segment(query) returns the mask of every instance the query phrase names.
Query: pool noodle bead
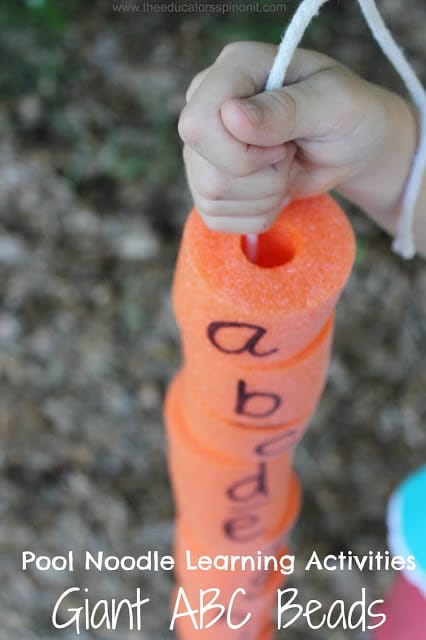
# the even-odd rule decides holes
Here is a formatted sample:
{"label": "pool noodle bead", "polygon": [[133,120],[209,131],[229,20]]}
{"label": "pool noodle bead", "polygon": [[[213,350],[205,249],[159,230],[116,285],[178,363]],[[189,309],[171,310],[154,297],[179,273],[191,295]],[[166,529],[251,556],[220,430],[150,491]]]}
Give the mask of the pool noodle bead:
{"label": "pool noodle bead", "polygon": [[260,421],[263,426],[275,426],[288,422],[297,422],[313,412],[324,389],[329,364],[332,341],[334,316],[332,316],[312,343],[297,357],[279,366],[262,366],[259,362],[257,368],[249,368],[235,367],[231,358],[227,366],[206,360],[203,353],[192,349],[186,351],[184,383],[187,387],[185,394],[187,398],[191,390],[203,399],[204,404],[224,420],[234,421],[247,426],[257,425]]}
{"label": "pool noodle bead", "polygon": [[[196,629],[189,617],[177,619],[175,625],[176,635],[179,640],[261,640],[273,637],[273,628],[271,618],[271,612],[277,597],[276,588],[256,601],[244,602],[244,595],[237,596],[232,610],[231,620],[235,625],[243,621],[249,611],[251,616],[247,623],[239,629],[232,629],[227,625],[225,616],[214,624],[210,628]],[[199,600],[199,592],[187,590],[183,587],[191,605],[196,608]],[[205,613],[204,620],[205,626],[216,617],[218,610]],[[177,588],[172,595],[172,609],[176,604]],[[226,598],[218,596],[218,601],[227,606]]]}
{"label": "pool noodle bead", "polygon": [[[280,586],[286,577],[280,571],[266,570],[256,570],[252,571],[249,567],[245,569],[238,567],[235,571],[217,569],[213,567],[207,570],[188,571],[187,564],[186,550],[190,550],[192,563],[198,558],[205,555],[211,555],[211,550],[194,537],[189,529],[182,520],[178,519],[174,543],[175,575],[179,584],[184,586],[186,591],[190,593],[191,589],[206,589],[213,586],[219,587],[226,598],[230,597],[236,588],[244,588],[247,594],[248,601],[261,598]],[[264,553],[261,548],[255,550],[252,555],[256,559],[258,550],[262,552],[263,556],[272,555],[278,558],[288,553],[287,547],[283,546],[283,542],[278,542],[275,553]]]}
{"label": "pool noodle bead", "polygon": [[259,458],[263,460],[271,457],[275,457],[292,450],[301,439],[308,425],[310,416],[306,417],[300,421],[292,423],[287,423],[272,427],[257,424],[253,427],[242,425],[236,422],[223,420],[210,410],[191,388],[185,390],[182,372],[175,377],[169,387],[170,401],[172,405],[180,398],[182,400],[180,409],[188,432],[192,438],[201,442],[205,446],[213,451],[243,459]]}
{"label": "pool noodle bead", "polygon": [[[249,612],[252,616],[242,628],[234,630],[228,627],[225,620],[216,622],[210,629],[205,629],[196,630],[189,619],[185,620],[178,620],[176,624],[177,636],[185,640],[189,640],[193,638],[196,640],[229,640],[233,639],[238,640],[259,640],[264,632],[265,625],[265,621],[271,619],[271,613],[277,597],[275,589],[266,597],[255,602],[247,603],[244,602],[244,596],[236,597],[232,619],[233,624],[237,624],[243,621]],[[206,623],[217,615],[217,611],[209,615],[207,612],[206,619]],[[222,602],[226,604],[225,597]]]}
{"label": "pool noodle bead", "polygon": [[[355,245],[353,232],[342,210],[330,196],[323,195],[312,198],[293,202],[285,208],[270,231],[258,237],[261,254],[269,249],[276,261],[283,255],[286,262],[278,266],[262,267],[252,263],[245,257],[240,236],[209,231],[194,209],[186,222],[173,283],[173,306],[184,340],[186,335],[191,336],[191,349],[204,352],[207,362],[229,363],[231,357],[235,365],[249,367],[272,362],[283,363],[297,355],[314,341],[329,319],[350,272],[355,254]],[[241,330],[222,329],[220,337],[229,353],[221,352],[206,340],[206,329],[213,322],[236,322],[262,327],[266,331],[257,344],[257,353],[268,354],[255,358],[248,350],[236,353],[241,345]]]}
{"label": "pool noodle bead", "polygon": [[[242,540],[276,528],[281,522],[284,509],[288,503],[293,486],[290,480],[293,474],[291,453],[285,453],[280,456],[264,461],[253,458],[246,460],[220,455],[203,447],[189,436],[182,418],[176,407],[166,403],[165,420],[169,446],[168,464],[178,512],[182,514],[185,520],[196,534],[211,539],[212,545],[216,535],[218,541],[224,538],[226,527],[231,528],[230,535]],[[240,524],[249,519],[253,520],[253,524],[242,531]]]}
{"label": "pool noodle bead", "polygon": [[275,627],[273,623],[271,622],[266,625],[261,633],[259,637],[259,640],[273,640],[275,633]]}

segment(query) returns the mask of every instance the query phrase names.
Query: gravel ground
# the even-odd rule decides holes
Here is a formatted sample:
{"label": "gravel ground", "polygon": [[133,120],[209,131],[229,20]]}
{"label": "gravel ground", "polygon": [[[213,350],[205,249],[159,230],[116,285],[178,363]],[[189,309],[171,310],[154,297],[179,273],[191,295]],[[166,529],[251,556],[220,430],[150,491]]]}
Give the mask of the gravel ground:
{"label": "gravel ground", "polygon": [[[152,599],[141,632],[94,630],[77,636],[83,640],[118,637],[122,640],[167,639],[172,575],[167,573],[105,572],[20,570],[23,550],[53,557],[74,550],[78,560],[83,550],[137,556],[152,548],[170,554],[173,527],[173,505],[167,473],[162,408],[164,390],[179,365],[179,339],[170,304],[170,286],[181,228],[191,203],[183,175],[175,124],[190,77],[217,54],[225,41],[242,37],[237,22],[223,17],[117,16],[106,3],[94,2],[89,10],[78,9],[52,37],[37,23],[15,22],[3,37],[0,79],[6,86],[0,112],[0,376],[0,431],[2,442],[0,457],[0,629],[9,640],[70,639],[77,637],[75,629],[54,630],[49,616],[60,593],[72,586],[87,587],[90,599],[131,597],[138,585]],[[358,212],[347,207],[358,238],[358,257],[351,279],[338,308],[335,341],[328,386],[310,429],[297,451],[297,465],[304,487],[304,508],[293,538],[299,564],[290,582],[307,598],[317,598],[326,604],[340,597],[353,603],[364,586],[372,598],[381,597],[392,579],[388,572],[303,572],[303,561],[316,549],[321,555],[350,549],[359,554],[386,549],[384,518],[387,498],[399,480],[425,460],[426,446],[424,426],[426,407],[426,270],[420,258],[406,263],[391,253],[389,239]],[[312,29],[306,45],[333,55],[374,81],[398,90],[401,86],[367,34],[356,7],[334,2]],[[383,12],[422,78],[426,80],[424,29],[426,14],[420,1],[381,0]],[[355,640],[360,636],[339,630],[311,632],[301,623],[281,636],[295,640]],[[248,36],[255,30],[254,20],[243,22]]]}

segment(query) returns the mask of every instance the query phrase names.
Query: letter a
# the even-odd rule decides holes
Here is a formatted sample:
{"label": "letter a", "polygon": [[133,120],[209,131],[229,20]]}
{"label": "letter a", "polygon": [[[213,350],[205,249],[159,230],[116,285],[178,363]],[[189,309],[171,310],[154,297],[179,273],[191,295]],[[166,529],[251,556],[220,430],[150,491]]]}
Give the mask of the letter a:
{"label": "letter a", "polygon": [[[266,329],[257,325],[237,322],[217,321],[209,323],[207,330],[207,336],[211,343],[219,350],[228,354],[240,354],[246,351],[255,357],[265,357],[278,351],[278,348],[273,348],[268,351],[260,352],[256,350],[257,344],[266,333]],[[244,329],[252,330],[252,335],[241,344],[243,345],[232,348],[227,347],[220,343],[217,334],[224,329],[237,329],[235,330]],[[232,340],[232,332],[231,334],[231,342]]]}
{"label": "letter a", "polygon": [[[178,592],[176,599],[169,630],[174,630],[174,624],[176,619],[188,616],[190,616],[194,629],[199,630],[195,614],[200,610],[196,609],[192,609],[191,605],[185,592],[183,587],[179,587]],[[182,600],[186,609],[182,612],[179,612],[181,601]]]}

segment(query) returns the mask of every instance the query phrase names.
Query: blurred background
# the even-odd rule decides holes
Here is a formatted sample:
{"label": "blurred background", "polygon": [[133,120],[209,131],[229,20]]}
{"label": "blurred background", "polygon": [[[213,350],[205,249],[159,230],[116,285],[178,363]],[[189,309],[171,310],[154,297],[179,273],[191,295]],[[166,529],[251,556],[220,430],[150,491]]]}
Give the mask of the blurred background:
{"label": "blurred background", "polygon": [[[170,639],[168,605],[172,579],[170,573],[104,573],[20,571],[21,553],[27,549],[49,556],[88,549],[118,555],[138,555],[151,548],[170,554],[173,528],[173,507],[166,467],[166,451],[161,409],[165,388],[179,365],[179,339],[170,304],[171,280],[182,227],[191,203],[185,180],[176,123],[191,76],[212,62],[226,42],[248,39],[276,42],[298,3],[290,0],[279,15],[263,10],[228,14],[135,12],[106,0],[4,0],[0,9],[0,380],[0,581],[0,630],[10,640],[75,639],[75,629],[54,630],[50,616],[57,597],[70,586],[88,587],[90,599],[133,597],[137,585],[151,598],[141,632],[81,631],[81,640],[117,637],[123,640]],[[380,597],[390,583],[390,573],[303,572],[303,562],[315,550],[322,554],[351,550],[359,554],[386,549],[384,518],[387,498],[397,482],[425,460],[426,367],[426,267],[420,259],[405,262],[391,252],[389,239],[359,212],[345,206],[357,233],[358,252],[354,272],[338,309],[334,352],[327,389],[309,432],[297,452],[297,463],[304,485],[304,509],[293,539],[300,564],[290,583],[300,589],[302,601],[315,597],[326,604],[341,596],[353,603],[364,585],[372,597]],[[401,83],[371,38],[355,1],[331,1],[312,25],[303,44],[339,59],[372,81],[402,92]],[[379,0],[382,14],[424,83],[426,79],[426,10],[422,0]],[[302,623],[281,636],[299,640],[340,640],[359,637],[343,630],[310,632]]]}

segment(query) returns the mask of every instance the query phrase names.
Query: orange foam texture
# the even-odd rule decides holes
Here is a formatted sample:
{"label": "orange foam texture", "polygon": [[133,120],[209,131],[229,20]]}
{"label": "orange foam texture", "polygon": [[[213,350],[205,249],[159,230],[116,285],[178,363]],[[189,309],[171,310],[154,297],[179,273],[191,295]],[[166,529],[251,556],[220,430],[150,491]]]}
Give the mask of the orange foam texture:
{"label": "orange foam texture", "polygon": [[[201,349],[213,361],[228,362],[230,358],[239,366],[254,366],[254,361],[266,363],[287,361],[304,349],[316,338],[328,320],[350,273],[355,254],[354,234],[342,210],[329,195],[320,196],[293,202],[285,208],[270,231],[258,237],[263,263],[268,264],[268,255],[274,264],[282,257],[284,264],[269,267],[251,263],[244,253],[241,236],[210,231],[202,221],[196,210],[192,211],[186,222],[173,283],[173,304],[176,317],[185,341],[190,336],[192,350]],[[232,327],[217,334],[223,343],[226,353],[207,340],[207,329],[214,322],[244,323],[261,327],[265,332],[256,345],[256,351],[263,355],[254,358],[248,350],[239,351],[241,345],[241,330],[232,331]],[[253,334],[246,327],[246,338]]]}
{"label": "orange foam texture", "polygon": [[257,613],[264,612],[271,612],[272,608],[277,600],[277,590],[282,587],[286,578],[278,573],[271,575],[267,587],[255,597],[250,593],[246,587],[247,581],[239,583],[234,581],[235,585],[233,589],[224,575],[217,575],[220,573],[211,571],[211,578],[204,576],[198,577],[183,575],[182,566],[177,573],[177,585],[183,588],[190,601],[195,601],[199,596],[200,590],[207,591],[211,589],[219,589],[223,600],[228,601],[238,589],[239,595],[239,605],[238,607],[240,611]]}
{"label": "orange foam texture", "polygon": [[[287,543],[293,526],[299,514],[301,505],[301,493],[299,484],[296,476],[292,477],[292,487],[288,502],[282,509],[280,523],[274,528],[261,530],[260,535],[252,536],[242,539],[235,540],[224,534],[223,528],[219,526],[215,522],[211,529],[204,531],[195,531],[195,535],[203,540],[203,542],[212,552],[231,554],[250,554],[259,550],[268,555],[272,555],[277,554],[282,546]],[[193,532],[192,521],[185,522],[185,526]],[[183,521],[185,516],[178,513],[178,518]]]}
{"label": "orange foam texture", "polygon": [[185,526],[190,529],[192,534],[202,539],[204,544],[213,552],[222,553],[249,554],[259,549],[266,554],[276,554],[283,545],[287,542],[293,526],[299,514],[301,502],[301,494],[296,475],[291,478],[291,487],[286,504],[281,505],[279,523],[274,526],[262,521],[254,510],[247,510],[246,514],[241,514],[237,517],[233,514],[237,521],[239,526],[235,528],[236,535],[232,537],[224,530],[223,523],[215,519],[211,523],[202,521],[198,517],[196,521],[191,513],[187,515],[183,496],[177,495],[178,517],[185,521]]}
{"label": "orange foam texture", "polygon": [[248,369],[233,367],[231,363],[219,365],[208,361],[204,353],[191,349],[185,363],[184,374],[185,396],[189,397],[192,390],[201,397],[206,405],[221,418],[249,426],[276,426],[288,422],[298,422],[314,411],[325,385],[331,350],[332,342],[334,316],[331,317],[315,341],[302,353],[284,365],[271,367],[260,367]]}
{"label": "orange foam texture", "polygon": [[[278,457],[267,460],[250,459],[246,461],[221,455],[201,446],[197,441],[190,437],[176,405],[172,414],[170,402],[165,404],[165,420],[169,446],[168,457],[168,465],[178,513],[182,514],[186,522],[190,524],[194,533],[216,536],[218,545],[228,531],[229,536],[245,539],[266,531],[274,530],[279,524],[294,487],[291,454],[285,453]],[[241,532],[246,527],[246,533]]]}
{"label": "orange foam texture", "polygon": [[[274,571],[274,565],[269,564],[267,569],[256,567],[252,570],[249,563],[243,568],[239,565],[233,570],[222,570],[212,567],[207,570],[198,569],[194,570],[199,558],[212,555],[205,546],[201,548],[181,519],[178,519],[174,541],[175,575],[179,584],[183,586],[188,594],[192,594],[195,590],[215,587],[220,588],[225,597],[229,598],[237,588],[243,588],[246,593],[246,598],[248,603],[261,600],[275,591],[282,585],[286,578],[279,569],[279,559],[288,553],[287,547],[281,547],[277,553],[271,554],[277,558],[278,571]],[[254,548],[249,557],[257,561],[258,549]]]}
{"label": "orange foam texture", "polygon": [[187,395],[185,391],[182,371],[173,380],[168,389],[166,402],[170,402],[172,414],[179,409],[173,409],[179,403],[183,418],[189,434],[210,450],[241,459],[267,459],[291,452],[297,443],[302,437],[308,425],[309,417],[305,418],[299,422],[282,424],[276,427],[268,427],[263,425],[245,426],[233,421],[227,421],[219,417],[209,409],[191,388]]}
{"label": "orange foam texture", "polygon": [[272,623],[268,623],[264,628],[259,637],[258,640],[273,640],[273,639],[275,635],[275,627]]}

